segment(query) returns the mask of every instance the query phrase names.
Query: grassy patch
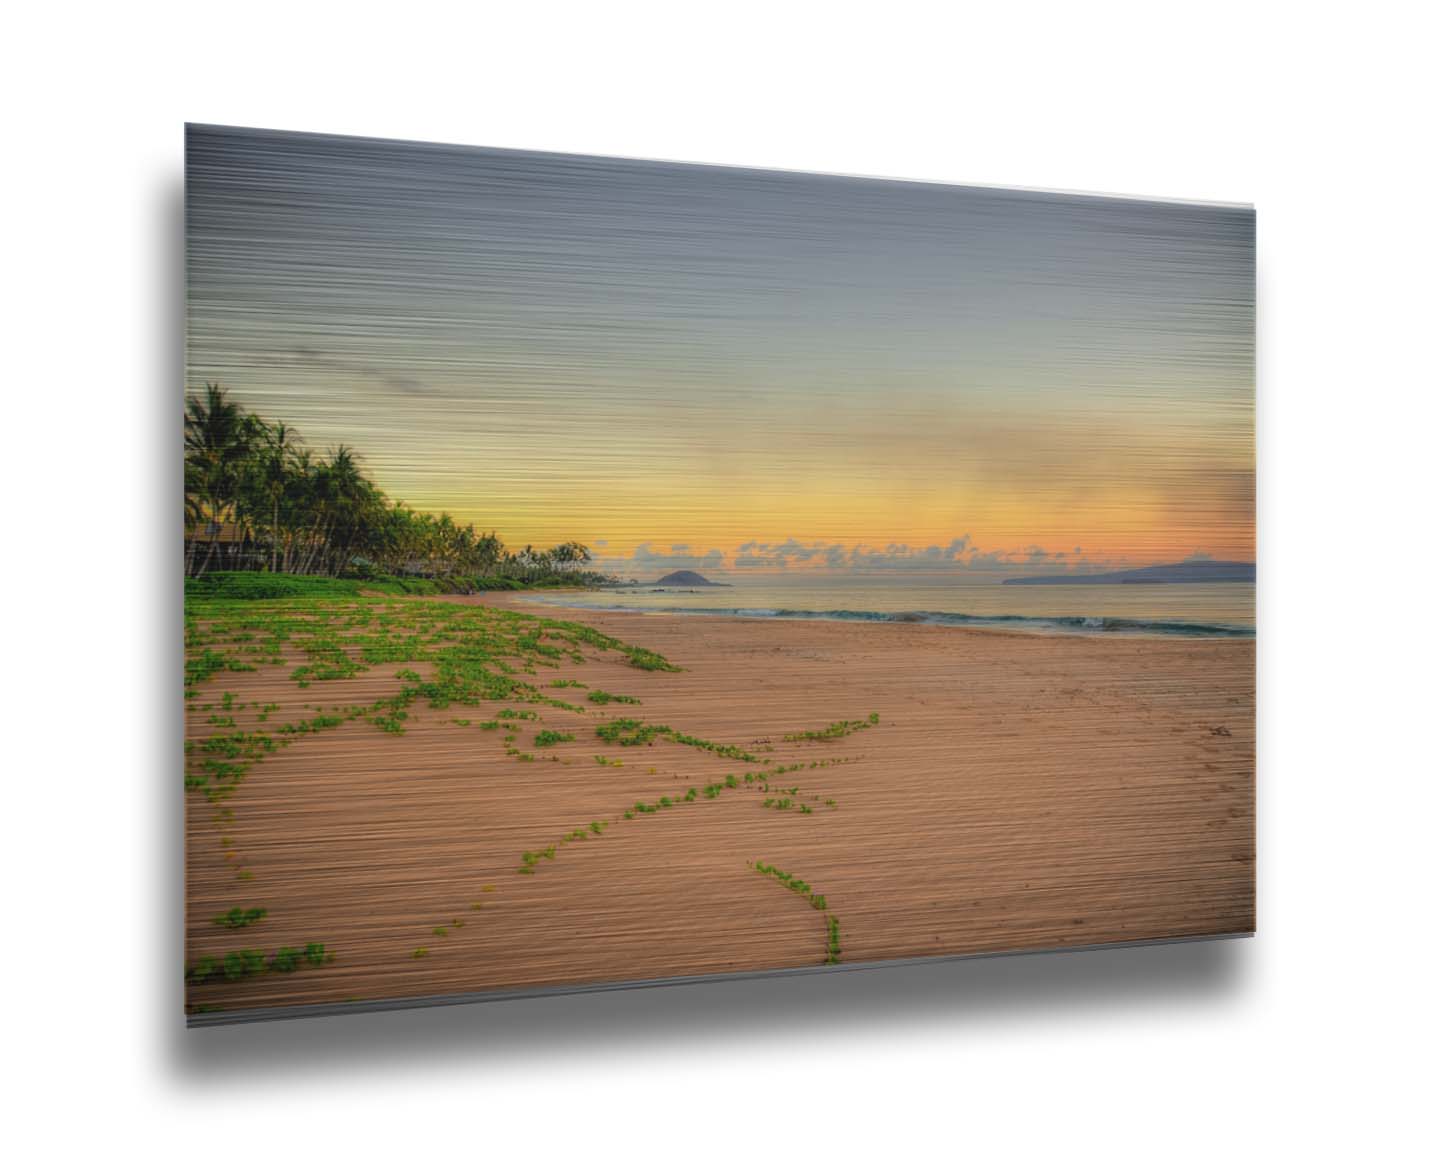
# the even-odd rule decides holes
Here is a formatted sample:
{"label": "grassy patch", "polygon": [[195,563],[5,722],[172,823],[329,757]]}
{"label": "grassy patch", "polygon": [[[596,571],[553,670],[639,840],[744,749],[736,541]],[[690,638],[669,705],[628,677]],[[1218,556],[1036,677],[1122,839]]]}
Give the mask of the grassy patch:
{"label": "grassy patch", "polygon": [[357,582],[319,576],[288,575],[263,572],[214,572],[198,578],[186,578],[184,593],[186,601],[223,600],[253,601],[315,598],[348,600],[359,596],[360,586]]}

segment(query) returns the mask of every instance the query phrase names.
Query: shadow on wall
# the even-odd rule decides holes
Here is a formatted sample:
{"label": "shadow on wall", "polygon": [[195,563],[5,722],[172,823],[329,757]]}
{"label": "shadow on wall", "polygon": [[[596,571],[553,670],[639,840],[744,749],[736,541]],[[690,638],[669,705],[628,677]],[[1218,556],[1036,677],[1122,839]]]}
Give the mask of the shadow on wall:
{"label": "shadow on wall", "polygon": [[[148,522],[152,574],[153,651],[146,653],[153,682],[151,809],[162,823],[146,841],[156,902],[151,934],[161,961],[150,964],[149,998],[163,1073],[191,1084],[245,1074],[261,1078],[290,1078],[298,1071],[371,1069],[389,1066],[552,1059],[557,1049],[576,1055],[720,1044],[739,1039],[755,1045],[802,1036],[854,1039],[898,1027],[958,1029],[1075,1014],[1226,1000],[1242,987],[1254,952],[1249,940],[1218,940],[1070,953],[983,958],[442,1007],[186,1030],[182,1013],[184,830],[182,776],[183,716],[180,694],[183,646],[181,564],[168,562],[179,539],[170,518],[157,511]],[[150,401],[155,442],[145,454],[153,510],[179,507],[183,481],[180,456],[173,448],[183,387],[184,227],[183,190],[178,183],[157,189],[156,206],[161,244],[155,362],[163,368]]]}

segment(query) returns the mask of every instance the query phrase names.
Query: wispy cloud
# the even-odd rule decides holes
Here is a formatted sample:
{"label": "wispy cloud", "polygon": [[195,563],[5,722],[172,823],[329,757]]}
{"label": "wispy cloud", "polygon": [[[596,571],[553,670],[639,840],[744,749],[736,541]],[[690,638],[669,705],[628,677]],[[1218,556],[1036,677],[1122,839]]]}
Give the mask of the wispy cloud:
{"label": "wispy cloud", "polygon": [[424,387],[419,380],[411,376],[389,372],[357,359],[298,345],[266,360],[273,365],[318,369],[337,375],[371,380],[402,393],[417,394],[424,391]]}

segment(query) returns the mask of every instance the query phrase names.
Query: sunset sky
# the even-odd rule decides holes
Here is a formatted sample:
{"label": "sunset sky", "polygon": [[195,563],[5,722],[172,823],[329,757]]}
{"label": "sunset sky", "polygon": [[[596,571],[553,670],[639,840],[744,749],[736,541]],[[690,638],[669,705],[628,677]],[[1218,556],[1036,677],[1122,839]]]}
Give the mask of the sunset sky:
{"label": "sunset sky", "polygon": [[218,381],[249,409],[296,425],[313,448],[349,443],[390,496],[497,532],[512,546],[581,539],[622,570],[704,565],[728,569],[932,567],[977,576],[1024,564],[1110,566],[1176,561],[1194,554],[1254,559],[1254,216],[1249,208],[1185,205],[195,127],[188,129],[188,387]]}

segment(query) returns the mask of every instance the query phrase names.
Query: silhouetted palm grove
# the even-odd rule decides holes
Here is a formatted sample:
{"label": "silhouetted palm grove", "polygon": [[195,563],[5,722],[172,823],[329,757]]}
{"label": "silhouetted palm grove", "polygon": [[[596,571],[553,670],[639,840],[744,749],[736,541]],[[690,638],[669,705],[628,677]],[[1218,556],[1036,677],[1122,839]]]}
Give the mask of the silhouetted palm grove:
{"label": "silhouetted palm grove", "polygon": [[366,575],[421,576],[445,580],[505,579],[526,583],[559,581],[581,583],[600,579],[584,570],[592,555],[584,544],[569,542],[540,552],[529,547],[510,553],[494,533],[480,533],[471,525],[458,525],[448,516],[417,512],[389,498],[362,471],[354,451],[341,444],[320,455],[305,446],[295,430],[281,422],[269,423],[228,398],[224,389],[212,384],[200,395],[188,396],[185,411],[185,564],[187,577],[223,569],[329,576]]}

